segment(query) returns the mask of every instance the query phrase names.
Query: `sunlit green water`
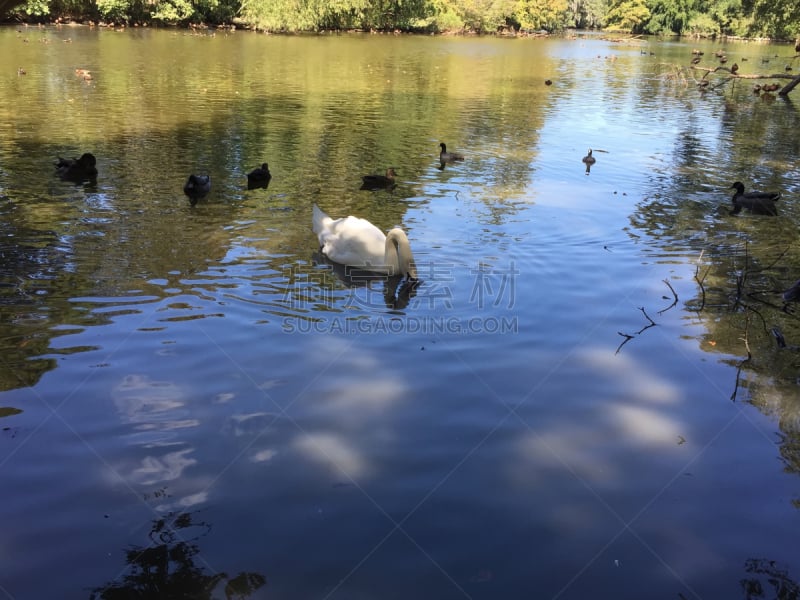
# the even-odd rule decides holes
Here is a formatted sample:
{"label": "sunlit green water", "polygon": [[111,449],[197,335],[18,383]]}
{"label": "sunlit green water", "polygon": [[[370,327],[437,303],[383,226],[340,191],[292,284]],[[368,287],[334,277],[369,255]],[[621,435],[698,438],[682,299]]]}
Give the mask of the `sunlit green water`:
{"label": "sunlit green water", "polygon": [[[770,591],[798,580],[798,322],[778,294],[800,277],[797,114],[793,102],[755,96],[748,81],[703,93],[674,65],[687,65],[694,47],[703,48],[708,66],[718,45],[571,39],[509,39],[360,36],[187,35],[177,30],[0,29],[0,341],[2,345],[0,463],[3,487],[0,589],[11,598],[60,597],[113,596],[121,590],[174,589],[197,598],[230,585],[251,598],[542,598],[740,597],[751,579]],[[424,282],[410,298],[378,281],[344,283],[318,253],[310,213],[315,202],[335,217],[353,214],[407,230]],[[783,191],[779,219],[727,215],[731,182]],[[726,45],[744,73],[783,71],[789,46]],[[99,157],[97,184],[73,185],[54,178],[53,160],[87,151]],[[359,191],[362,175],[396,167],[400,183],[392,193]],[[190,172],[211,174],[210,196],[191,208],[181,189]],[[247,190],[245,173],[266,160],[274,176],[268,189]],[[464,163],[437,169],[438,142],[468,155]],[[598,160],[588,176],[580,160],[590,146]],[[168,575],[154,575],[170,550]],[[778,348],[772,329],[776,327],[789,347]]]}

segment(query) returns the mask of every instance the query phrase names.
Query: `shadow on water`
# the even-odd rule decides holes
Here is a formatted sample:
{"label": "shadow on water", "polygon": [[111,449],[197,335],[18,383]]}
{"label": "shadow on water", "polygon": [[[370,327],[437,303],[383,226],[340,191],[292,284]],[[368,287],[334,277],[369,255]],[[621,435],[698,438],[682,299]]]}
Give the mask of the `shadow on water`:
{"label": "shadow on water", "polygon": [[133,598],[190,598],[197,600],[216,598],[222,592],[225,598],[236,598],[244,600],[266,585],[267,581],[263,574],[252,572],[242,572],[232,577],[225,573],[209,573],[203,562],[199,541],[211,531],[211,524],[197,520],[197,513],[184,512],[169,514],[152,522],[149,535],[151,543],[147,546],[132,546],[124,551],[127,573],[122,579],[109,582],[91,590],[90,598],[96,600],[127,600]]}

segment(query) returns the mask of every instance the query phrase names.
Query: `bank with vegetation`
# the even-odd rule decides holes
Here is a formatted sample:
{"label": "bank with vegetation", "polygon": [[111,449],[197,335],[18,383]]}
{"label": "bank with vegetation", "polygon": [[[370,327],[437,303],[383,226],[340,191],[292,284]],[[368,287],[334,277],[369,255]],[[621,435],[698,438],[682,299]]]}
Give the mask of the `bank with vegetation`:
{"label": "bank with vegetation", "polygon": [[364,30],[418,32],[473,32],[477,33],[558,31],[568,28],[602,28],[645,34],[759,37],[791,41],[800,35],[800,3],[795,0],[26,0],[0,0],[0,14],[5,21],[44,22],[67,20],[124,25],[144,25],[183,26],[200,23],[213,26],[234,24],[270,32],[295,32],[329,30]]}

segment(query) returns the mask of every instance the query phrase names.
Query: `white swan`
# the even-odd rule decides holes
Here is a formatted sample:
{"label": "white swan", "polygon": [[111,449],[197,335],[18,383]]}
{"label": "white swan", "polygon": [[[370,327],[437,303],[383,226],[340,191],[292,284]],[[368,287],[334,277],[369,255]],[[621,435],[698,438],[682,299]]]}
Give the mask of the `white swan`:
{"label": "white swan", "polygon": [[332,261],[349,266],[360,267],[369,271],[397,276],[405,276],[410,280],[417,280],[416,267],[407,236],[402,229],[394,228],[385,235],[374,225],[366,219],[351,216],[334,220],[314,203],[313,210],[313,231],[317,235],[322,252]]}

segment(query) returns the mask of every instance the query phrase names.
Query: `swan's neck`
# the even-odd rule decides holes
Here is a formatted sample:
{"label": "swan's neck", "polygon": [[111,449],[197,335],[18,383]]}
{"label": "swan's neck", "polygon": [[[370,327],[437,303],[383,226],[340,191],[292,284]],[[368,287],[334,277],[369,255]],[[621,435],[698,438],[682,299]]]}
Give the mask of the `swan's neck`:
{"label": "swan's neck", "polygon": [[388,268],[391,275],[400,276],[406,276],[410,279],[417,279],[416,267],[407,236],[402,230],[396,228],[387,233],[385,248],[385,263]]}

